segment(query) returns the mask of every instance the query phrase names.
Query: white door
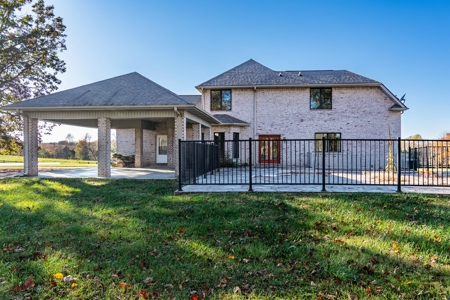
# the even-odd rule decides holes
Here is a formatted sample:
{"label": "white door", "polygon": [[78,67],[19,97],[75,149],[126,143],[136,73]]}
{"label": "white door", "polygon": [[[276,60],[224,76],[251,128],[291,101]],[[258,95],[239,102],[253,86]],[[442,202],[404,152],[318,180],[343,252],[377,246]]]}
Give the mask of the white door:
{"label": "white door", "polygon": [[167,135],[157,135],[157,148],[156,159],[156,163],[167,163]]}

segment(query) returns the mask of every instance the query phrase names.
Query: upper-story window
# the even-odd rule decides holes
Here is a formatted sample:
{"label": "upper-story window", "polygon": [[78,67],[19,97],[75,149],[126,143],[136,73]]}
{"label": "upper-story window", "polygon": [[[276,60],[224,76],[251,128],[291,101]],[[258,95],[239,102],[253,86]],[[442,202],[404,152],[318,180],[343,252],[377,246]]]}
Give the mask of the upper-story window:
{"label": "upper-story window", "polygon": [[332,107],[332,89],[330,88],[311,88],[310,91],[310,108],[313,109],[331,109]]}
{"label": "upper-story window", "polygon": [[231,110],[232,105],[232,101],[231,90],[211,90],[211,110]]}

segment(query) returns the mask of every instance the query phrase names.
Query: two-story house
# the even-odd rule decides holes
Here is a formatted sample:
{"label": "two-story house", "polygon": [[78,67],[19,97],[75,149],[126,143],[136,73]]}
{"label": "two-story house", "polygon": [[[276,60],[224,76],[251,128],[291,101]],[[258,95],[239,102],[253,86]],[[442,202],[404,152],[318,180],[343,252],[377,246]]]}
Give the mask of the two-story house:
{"label": "two-story house", "polygon": [[[319,139],[324,136],[329,139],[386,139],[390,136],[398,138],[401,134],[401,113],[408,108],[381,83],[345,70],[287,71],[274,71],[253,60],[250,60],[197,86],[201,95],[179,96],[210,114],[220,122],[211,126],[214,140],[258,139],[268,141],[261,142],[259,162],[280,162],[279,149],[280,145],[275,141],[281,139]],[[134,151],[132,130],[117,130],[118,151],[131,155]],[[186,139],[212,139],[204,134],[200,137],[194,134],[197,126],[186,126]],[[157,136],[147,140],[146,149],[155,149],[155,144],[162,144],[155,139],[162,138]],[[328,143],[329,150],[339,147],[339,143]]]}
{"label": "two-story house", "polygon": [[[177,95],[137,73],[124,75],[6,106],[1,109],[19,112],[24,117],[25,157],[25,174],[37,175],[37,121],[42,120],[64,124],[99,128],[99,176],[110,177],[110,129],[116,129],[117,151],[126,155],[136,155],[136,167],[158,164],[165,164],[177,170],[178,140],[233,140],[253,138],[261,140],[258,153],[260,163],[280,163],[280,146],[277,139],[318,139],[325,137],[330,140],[351,139],[385,139],[389,137],[399,137],[401,133],[401,113],[408,108],[381,83],[345,70],[291,71],[273,71],[252,59],[197,86],[200,95]],[[339,151],[340,142],[328,142],[327,151]]]}

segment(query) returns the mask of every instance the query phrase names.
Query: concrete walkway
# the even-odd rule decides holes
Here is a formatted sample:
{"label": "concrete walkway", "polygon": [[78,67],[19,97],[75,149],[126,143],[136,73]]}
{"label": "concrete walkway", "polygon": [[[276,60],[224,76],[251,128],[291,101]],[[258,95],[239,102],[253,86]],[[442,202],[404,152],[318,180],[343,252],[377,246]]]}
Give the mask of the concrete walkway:
{"label": "concrete walkway", "polygon": [[[158,166],[151,166],[153,167],[139,168],[111,168],[111,178],[116,179],[175,179],[175,171],[166,167]],[[97,168],[76,168],[78,169],[73,169],[44,171],[40,171],[38,177],[41,178],[98,178],[98,172]]]}
{"label": "concrete walkway", "polygon": [[[123,179],[168,179],[175,180],[175,171],[164,166],[151,166],[153,167],[139,168],[111,168],[111,178],[116,179],[122,178]],[[43,170],[39,172],[37,177],[42,178],[99,178],[97,168],[79,168],[72,167],[68,168],[53,168],[50,170]],[[11,172],[6,173],[0,173],[0,178],[23,177],[23,173]]]}
{"label": "concrete walkway", "polygon": [[[182,191],[177,190],[175,194],[204,193],[213,193],[236,192],[248,192],[249,186],[247,185],[188,185],[182,187]],[[326,185],[326,192],[331,192],[360,193],[364,192],[377,193],[396,193],[398,189],[394,186],[378,186],[370,185],[366,186],[358,185]],[[253,185],[253,192],[306,192],[321,193],[321,185]],[[402,186],[402,193],[412,193],[435,194],[450,195],[450,187],[437,187],[415,186]]]}

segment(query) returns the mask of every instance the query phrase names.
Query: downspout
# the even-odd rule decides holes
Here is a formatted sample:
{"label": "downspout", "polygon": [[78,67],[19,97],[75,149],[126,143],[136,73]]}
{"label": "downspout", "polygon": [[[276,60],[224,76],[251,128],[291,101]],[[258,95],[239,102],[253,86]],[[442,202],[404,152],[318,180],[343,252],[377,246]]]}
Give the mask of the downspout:
{"label": "downspout", "polygon": [[256,133],[257,123],[257,118],[256,111],[257,113],[256,106],[256,87],[255,85],[253,92],[253,139],[257,139]]}

